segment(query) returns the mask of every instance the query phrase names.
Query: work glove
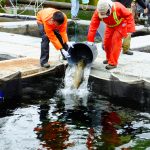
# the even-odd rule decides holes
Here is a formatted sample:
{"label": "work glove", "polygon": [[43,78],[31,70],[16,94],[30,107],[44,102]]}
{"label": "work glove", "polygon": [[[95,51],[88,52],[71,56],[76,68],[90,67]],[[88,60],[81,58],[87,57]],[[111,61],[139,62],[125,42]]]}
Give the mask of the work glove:
{"label": "work glove", "polygon": [[68,48],[74,48],[73,44],[75,44],[75,42],[67,42]]}
{"label": "work glove", "polygon": [[62,49],[61,50],[61,51],[65,58],[69,58],[70,56],[68,52],[66,50]]}

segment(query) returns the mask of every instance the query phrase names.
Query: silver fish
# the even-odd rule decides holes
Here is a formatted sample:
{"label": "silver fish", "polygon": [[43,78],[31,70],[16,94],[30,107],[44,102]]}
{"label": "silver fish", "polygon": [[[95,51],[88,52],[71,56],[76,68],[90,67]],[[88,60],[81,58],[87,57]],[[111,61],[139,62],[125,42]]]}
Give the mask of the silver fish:
{"label": "silver fish", "polygon": [[78,89],[83,80],[84,76],[84,69],[86,65],[85,61],[83,60],[85,59],[82,59],[77,63],[75,72],[73,82],[73,87],[77,89]]}

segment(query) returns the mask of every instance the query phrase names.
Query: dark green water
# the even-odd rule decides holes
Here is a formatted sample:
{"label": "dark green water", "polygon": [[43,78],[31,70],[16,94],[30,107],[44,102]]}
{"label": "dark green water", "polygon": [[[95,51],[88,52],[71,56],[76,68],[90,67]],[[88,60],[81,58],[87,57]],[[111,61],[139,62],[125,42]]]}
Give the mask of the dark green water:
{"label": "dark green water", "polygon": [[69,150],[73,150],[77,149],[82,150],[121,150],[121,148],[129,148],[133,150],[146,150],[150,149],[150,114],[139,110],[132,109],[129,99],[128,105],[124,106],[115,105],[109,98],[90,91],[87,99],[79,99],[75,102],[73,97],[69,99],[65,99],[59,89],[63,89],[62,78],[53,78],[55,77],[46,76],[24,81],[23,86],[23,98],[18,100],[12,100],[0,108],[0,144],[1,150],[36,150],[34,149],[43,150],[61,150],[65,149]]}

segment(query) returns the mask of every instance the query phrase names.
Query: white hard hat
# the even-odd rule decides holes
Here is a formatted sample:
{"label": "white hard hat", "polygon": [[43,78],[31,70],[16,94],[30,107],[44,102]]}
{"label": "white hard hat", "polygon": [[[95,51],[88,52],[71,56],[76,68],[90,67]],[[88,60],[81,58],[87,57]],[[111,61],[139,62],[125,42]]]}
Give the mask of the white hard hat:
{"label": "white hard hat", "polygon": [[108,10],[109,9],[111,8],[113,3],[112,2],[111,0],[99,0],[97,4],[97,11],[101,13],[106,13]]}

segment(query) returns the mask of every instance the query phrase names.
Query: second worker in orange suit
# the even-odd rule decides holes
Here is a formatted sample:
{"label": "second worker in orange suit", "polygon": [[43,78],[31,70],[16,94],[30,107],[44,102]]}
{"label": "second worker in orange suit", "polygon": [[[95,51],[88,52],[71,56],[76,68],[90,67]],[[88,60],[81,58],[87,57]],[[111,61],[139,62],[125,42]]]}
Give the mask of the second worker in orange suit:
{"label": "second worker in orange suit", "polygon": [[48,64],[49,54],[49,42],[51,41],[55,48],[61,52],[65,60],[69,55],[67,51],[69,47],[72,47],[72,44],[68,42],[67,29],[67,16],[62,12],[56,9],[50,8],[46,8],[44,9],[39,11],[37,15],[37,22],[39,30],[41,34],[42,39],[41,46],[41,51],[40,62],[41,66],[47,68],[51,66]]}
{"label": "second worker in orange suit", "polygon": [[133,17],[131,12],[126,9],[121,3],[117,2],[113,2],[109,0],[99,0],[97,6],[97,8],[93,14],[89,29],[88,34],[87,41],[92,44],[93,43],[95,38],[96,32],[99,26],[101,21],[103,21],[106,25],[106,27],[104,37],[104,47],[106,54],[106,60],[102,63],[107,64],[106,69],[111,69],[116,68],[118,64],[118,60],[120,53],[122,45],[122,39],[128,35],[135,31],[135,25]]}

